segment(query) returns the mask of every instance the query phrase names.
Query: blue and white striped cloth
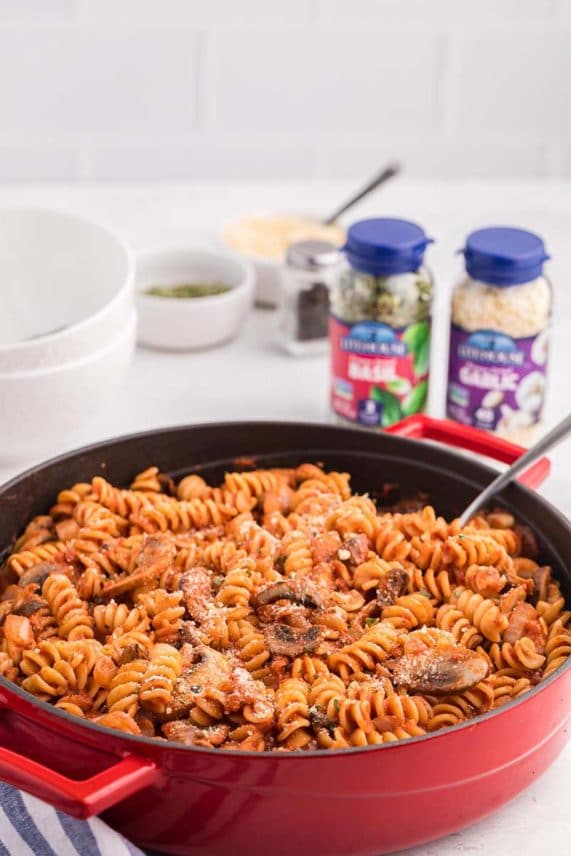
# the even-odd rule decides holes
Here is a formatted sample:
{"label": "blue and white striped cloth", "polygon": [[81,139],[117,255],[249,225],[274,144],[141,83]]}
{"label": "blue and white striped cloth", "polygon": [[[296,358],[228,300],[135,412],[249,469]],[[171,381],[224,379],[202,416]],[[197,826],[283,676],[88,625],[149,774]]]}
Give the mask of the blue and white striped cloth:
{"label": "blue and white striped cloth", "polygon": [[84,821],[80,821],[54,809],[47,804],[27,794],[0,782],[0,856],[67,856],[144,856],[143,852],[114,831],[97,817]]}

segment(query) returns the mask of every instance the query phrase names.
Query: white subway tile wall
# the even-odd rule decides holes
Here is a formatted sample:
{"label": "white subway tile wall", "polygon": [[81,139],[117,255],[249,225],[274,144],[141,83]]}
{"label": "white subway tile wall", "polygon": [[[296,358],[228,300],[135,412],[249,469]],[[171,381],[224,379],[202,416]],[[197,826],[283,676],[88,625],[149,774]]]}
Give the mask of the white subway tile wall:
{"label": "white subway tile wall", "polygon": [[567,107],[571,66],[571,0],[88,0],[0,0],[0,180],[274,179],[362,177],[389,158],[400,158],[412,176],[447,178],[509,178],[571,175],[571,112]]}

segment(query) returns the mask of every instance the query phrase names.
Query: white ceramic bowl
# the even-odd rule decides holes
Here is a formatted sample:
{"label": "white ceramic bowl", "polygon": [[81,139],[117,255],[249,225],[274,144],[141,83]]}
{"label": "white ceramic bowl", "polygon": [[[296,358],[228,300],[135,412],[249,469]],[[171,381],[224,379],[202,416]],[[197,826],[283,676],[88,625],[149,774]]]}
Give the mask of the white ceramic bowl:
{"label": "white ceramic bowl", "polygon": [[33,371],[0,373],[0,400],[2,404],[2,414],[0,418],[0,462],[9,463],[20,460],[30,461],[48,453],[56,453],[73,447],[93,438],[89,436],[90,427],[95,418],[100,422],[114,394],[122,385],[134,350],[136,334],[136,316],[133,310],[124,328],[100,349],[87,356],[60,366]]}
{"label": "white ceramic bowl", "polygon": [[[207,348],[229,340],[236,336],[253,302],[255,274],[251,264],[238,256],[225,253],[184,249],[166,249],[147,253],[136,258],[136,300],[139,320],[138,343],[166,350],[189,350]],[[150,286],[201,282],[220,282],[231,287],[228,292],[208,297],[192,298],[172,298],[147,295],[143,293]]]}
{"label": "white ceramic bowl", "polygon": [[129,250],[114,234],[97,224],[68,214],[46,210],[13,209],[0,211],[0,373],[27,371],[59,365],[81,358],[101,348],[125,326],[133,309],[134,264]]}

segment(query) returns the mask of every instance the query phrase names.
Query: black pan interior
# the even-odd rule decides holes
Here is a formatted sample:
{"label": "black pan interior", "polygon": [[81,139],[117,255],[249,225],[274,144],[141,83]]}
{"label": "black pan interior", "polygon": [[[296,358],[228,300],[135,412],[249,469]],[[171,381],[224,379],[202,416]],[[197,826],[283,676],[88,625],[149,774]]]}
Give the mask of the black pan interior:
{"label": "black pan interior", "polygon": [[[489,483],[497,472],[476,460],[432,443],[413,441],[386,434],[371,434],[350,429],[302,423],[241,422],[173,428],[126,437],[89,447],[58,458],[25,473],[0,489],[0,547],[6,552],[30,517],[47,511],[60,490],[78,481],[88,481],[98,473],[117,485],[128,485],[134,474],[152,465],[177,478],[192,471],[200,472],[207,480],[220,481],[226,471],[247,466],[241,459],[249,459],[257,466],[291,466],[305,461],[320,462],[327,468],[351,472],[353,490],[379,496],[386,483],[397,483],[402,497],[413,496],[419,491],[427,494],[439,513],[451,518],[460,512],[479,489]],[[561,580],[565,596],[571,601],[571,574],[566,562],[571,545],[571,528],[567,520],[540,497],[517,484],[511,484],[498,499],[498,504],[509,509],[534,529],[541,545],[542,561],[552,565],[556,576]]]}

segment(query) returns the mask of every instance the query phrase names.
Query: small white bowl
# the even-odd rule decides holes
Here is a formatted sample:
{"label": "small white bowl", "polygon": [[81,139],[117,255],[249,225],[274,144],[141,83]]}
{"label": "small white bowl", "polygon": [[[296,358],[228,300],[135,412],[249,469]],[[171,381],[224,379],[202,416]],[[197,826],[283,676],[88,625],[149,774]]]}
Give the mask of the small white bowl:
{"label": "small white bowl", "polygon": [[[146,253],[136,258],[136,300],[139,319],[138,340],[140,344],[167,350],[190,350],[206,348],[228,341],[236,336],[253,302],[255,275],[252,265],[238,256],[208,251],[180,249],[168,249]],[[142,292],[153,286],[202,282],[220,282],[230,287],[229,291],[218,295],[196,298],[173,298],[153,296]]]}
{"label": "small white bowl", "polygon": [[24,460],[31,461],[43,455],[69,449],[89,439],[89,431],[94,419],[100,420],[115,393],[124,381],[135,346],[136,330],[136,314],[132,309],[130,317],[119,333],[102,348],[87,356],[60,366],[33,371],[0,373],[0,397],[3,413],[0,423],[0,463],[11,463]]}
{"label": "small white bowl", "polygon": [[134,264],[129,250],[115,235],[98,224],[67,214],[46,210],[13,209],[0,212],[0,373],[27,371],[59,365],[81,358],[101,348],[125,326],[133,309]]}

